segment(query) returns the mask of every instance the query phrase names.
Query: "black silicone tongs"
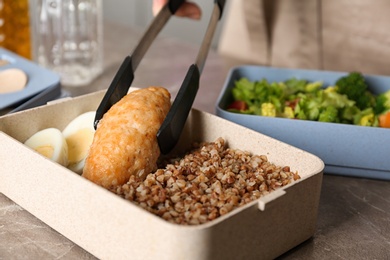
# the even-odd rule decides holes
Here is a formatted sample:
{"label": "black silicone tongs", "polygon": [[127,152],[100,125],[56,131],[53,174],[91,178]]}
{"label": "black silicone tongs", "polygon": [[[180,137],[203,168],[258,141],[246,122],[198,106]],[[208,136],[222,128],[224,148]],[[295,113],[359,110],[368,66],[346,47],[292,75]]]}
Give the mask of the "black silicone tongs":
{"label": "black silicone tongs", "polygon": [[195,98],[199,87],[200,75],[203,69],[215,30],[218,22],[222,15],[225,1],[221,1],[215,0],[213,9],[209,24],[204,37],[195,63],[190,66],[182,84],[169,112],[168,113],[157,134],[157,139],[161,153],[166,154],[170,152],[176,144],[181,134],[183,128],[193,104]]}
{"label": "black silicone tongs", "polygon": [[[192,106],[198,90],[199,86],[200,75],[203,69],[215,30],[218,22],[222,15],[225,0],[215,0],[211,18],[195,63],[190,66],[182,84],[169,112],[159,130],[157,134],[157,138],[161,153],[165,154],[169,153],[176,144],[179,138]],[[132,82],[134,78],[134,72],[149,47],[153,41],[172,15],[174,14],[184,1],[170,0],[162,9],[153,20],[133,52],[131,56],[127,56],[122,63],[111,84],[97,109],[94,124],[95,129],[103,116],[110,108],[114,104],[127,94]]]}
{"label": "black silicone tongs", "polygon": [[160,11],[149,26],[135,48],[131,56],[126,56],[109,87],[96,112],[94,124],[95,130],[99,122],[105,113],[117,102],[128,93],[128,91],[134,79],[134,73],[144,55],[152,43],[164,26],[185,0],[171,0]]}

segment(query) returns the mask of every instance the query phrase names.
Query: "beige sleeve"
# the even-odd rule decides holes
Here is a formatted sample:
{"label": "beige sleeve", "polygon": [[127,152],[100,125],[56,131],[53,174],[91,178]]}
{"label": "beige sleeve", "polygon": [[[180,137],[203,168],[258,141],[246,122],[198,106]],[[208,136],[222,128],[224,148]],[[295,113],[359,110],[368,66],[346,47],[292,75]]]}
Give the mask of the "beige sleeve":
{"label": "beige sleeve", "polygon": [[321,50],[321,15],[320,17],[321,10],[320,1],[314,0],[279,0],[273,2],[273,18],[268,26],[272,29],[271,33],[272,37],[271,58],[271,65],[279,67],[318,69],[322,69]]}
{"label": "beige sleeve", "polygon": [[389,75],[390,71],[388,64],[390,59],[390,1],[386,0],[369,1],[363,0],[231,0],[226,13],[218,48],[220,54],[241,60],[245,63],[251,63],[281,67],[334,70],[345,71],[359,71],[365,73]]}
{"label": "beige sleeve", "polygon": [[101,120],[95,133],[93,141],[88,154],[82,176],[88,179],[99,185],[109,189],[117,185],[121,185],[127,182],[131,175],[136,175],[142,178],[154,170],[156,170],[156,165],[160,152],[156,136],[158,131],[170,108],[170,94],[166,89],[159,87],[151,87],[131,92],[111,107]]}
{"label": "beige sleeve", "polygon": [[218,50],[220,54],[232,57],[250,63],[283,67],[320,68],[321,64],[320,54],[319,13],[319,2],[311,0],[232,0],[227,11],[219,43]]}
{"label": "beige sleeve", "polygon": [[222,29],[218,46],[218,52],[222,55],[253,63],[268,65],[269,61],[269,51],[267,31],[262,5],[263,0],[232,0],[227,2],[228,4],[224,15],[226,15]]}
{"label": "beige sleeve", "polygon": [[368,0],[356,0],[352,1],[346,0],[328,0],[322,1],[323,21],[323,57],[324,69],[329,70],[352,71],[359,71],[364,73],[375,74],[390,75],[390,68],[389,64],[390,58],[390,1],[386,0],[366,1]]}

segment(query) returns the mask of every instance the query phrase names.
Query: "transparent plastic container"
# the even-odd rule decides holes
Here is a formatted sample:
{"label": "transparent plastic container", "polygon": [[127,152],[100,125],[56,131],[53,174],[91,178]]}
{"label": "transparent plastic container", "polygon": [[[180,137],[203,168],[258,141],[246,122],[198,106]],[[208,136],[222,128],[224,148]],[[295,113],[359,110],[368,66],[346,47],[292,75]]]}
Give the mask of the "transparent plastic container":
{"label": "transparent plastic container", "polygon": [[31,5],[33,16],[32,18],[34,27],[33,40],[33,50],[34,60],[39,64],[58,73],[61,78],[61,84],[67,86],[82,86],[90,83],[103,71],[103,35],[102,12],[102,4],[101,0],[33,0]]}

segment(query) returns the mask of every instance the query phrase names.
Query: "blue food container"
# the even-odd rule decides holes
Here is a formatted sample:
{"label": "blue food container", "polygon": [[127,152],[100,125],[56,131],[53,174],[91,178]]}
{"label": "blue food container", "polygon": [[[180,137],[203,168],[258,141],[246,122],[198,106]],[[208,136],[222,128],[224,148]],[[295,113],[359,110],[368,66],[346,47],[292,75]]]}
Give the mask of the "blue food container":
{"label": "blue food container", "polygon": [[[322,81],[325,86],[334,85],[337,79],[348,74],[347,72],[341,72],[295,69],[290,69],[256,66],[241,66],[231,69],[217,101],[216,108],[216,114],[221,117],[302,149],[319,156],[325,163],[325,173],[379,179],[390,180],[390,129],[342,124],[311,121],[240,114],[227,111],[226,107],[234,100],[231,91],[236,81],[243,77],[251,81],[265,79],[270,82],[277,81],[284,81],[293,77],[310,81]],[[372,93],[377,94],[382,93],[390,89],[390,76],[364,75]]]}
{"label": "blue food container", "polygon": [[52,71],[42,67],[35,63],[1,47],[0,49],[0,60],[5,61],[5,65],[0,66],[0,72],[7,69],[15,68],[20,69],[26,73],[28,79],[25,88],[22,90],[14,92],[0,94],[0,110],[12,107],[14,112],[44,104],[48,101],[61,97],[62,93],[61,89],[60,78],[58,74]]}

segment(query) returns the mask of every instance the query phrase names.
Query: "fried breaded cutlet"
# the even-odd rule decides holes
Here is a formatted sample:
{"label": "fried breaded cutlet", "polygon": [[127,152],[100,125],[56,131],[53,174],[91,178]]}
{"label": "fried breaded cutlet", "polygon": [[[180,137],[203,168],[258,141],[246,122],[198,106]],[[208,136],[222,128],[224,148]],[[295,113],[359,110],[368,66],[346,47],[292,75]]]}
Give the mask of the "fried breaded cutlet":
{"label": "fried breaded cutlet", "polygon": [[109,109],[100,121],[95,133],[93,141],[88,154],[82,176],[103,187],[109,189],[118,185],[122,185],[128,181],[131,175],[137,175],[142,178],[157,168],[157,160],[160,154],[160,150],[157,141],[157,132],[166,116],[170,108],[170,93],[165,88],[159,87],[150,87],[139,89],[129,93]]}

